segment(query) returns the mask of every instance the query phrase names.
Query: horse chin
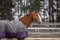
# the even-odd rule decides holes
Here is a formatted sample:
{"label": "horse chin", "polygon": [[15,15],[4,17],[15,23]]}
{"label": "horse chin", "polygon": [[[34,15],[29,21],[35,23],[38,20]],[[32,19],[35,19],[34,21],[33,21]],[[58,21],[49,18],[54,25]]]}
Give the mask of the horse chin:
{"label": "horse chin", "polygon": [[38,24],[41,24],[41,22],[38,22]]}
{"label": "horse chin", "polygon": [[40,24],[42,24],[42,22],[37,22]]}

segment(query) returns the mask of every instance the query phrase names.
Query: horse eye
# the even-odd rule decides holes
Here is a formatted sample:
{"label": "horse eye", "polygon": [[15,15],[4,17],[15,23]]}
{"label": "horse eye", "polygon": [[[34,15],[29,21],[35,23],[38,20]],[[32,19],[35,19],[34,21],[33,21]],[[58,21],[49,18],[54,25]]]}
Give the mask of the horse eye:
{"label": "horse eye", "polygon": [[35,13],[37,13],[36,10]]}

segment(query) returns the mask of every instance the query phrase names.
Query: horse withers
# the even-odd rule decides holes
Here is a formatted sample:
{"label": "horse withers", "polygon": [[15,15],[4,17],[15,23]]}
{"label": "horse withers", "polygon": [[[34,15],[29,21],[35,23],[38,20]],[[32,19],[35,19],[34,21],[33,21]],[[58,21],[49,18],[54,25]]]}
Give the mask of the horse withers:
{"label": "horse withers", "polygon": [[28,38],[28,29],[27,29],[30,25],[33,20],[39,23],[43,21],[42,20],[40,16],[38,11],[34,10],[34,11],[28,14],[21,18],[19,18],[19,20],[6,21],[1,21],[0,24],[0,38],[17,38],[19,40],[24,40],[27,36]]}

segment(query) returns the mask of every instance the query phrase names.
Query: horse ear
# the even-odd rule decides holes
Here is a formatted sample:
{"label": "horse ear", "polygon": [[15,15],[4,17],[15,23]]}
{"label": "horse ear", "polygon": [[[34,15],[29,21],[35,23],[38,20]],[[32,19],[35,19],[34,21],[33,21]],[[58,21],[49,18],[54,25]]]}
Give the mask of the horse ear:
{"label": "horse ear", "polygon": [[31,12],[33,13],[39,13],[39,11],[35,10],[33,11]]}
{"label": "horse ear", "polygon": [[34,13],[35,13],[35,9],[34,11],[31,12]]}
{"label": "horse ear", "polygon": [[38,13],[40,11],[35,11],[35,13]]}

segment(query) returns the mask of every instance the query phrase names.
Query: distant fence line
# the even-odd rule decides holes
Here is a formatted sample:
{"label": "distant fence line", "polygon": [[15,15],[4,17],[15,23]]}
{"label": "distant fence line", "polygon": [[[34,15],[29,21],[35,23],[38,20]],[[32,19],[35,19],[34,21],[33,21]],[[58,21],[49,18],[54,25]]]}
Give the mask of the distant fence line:
{"label": "distant fence line", "polygon": [[60,25],[60,23],[42,23],[40,24],[36,23],[32,23],[31,26],[34,25]]}

